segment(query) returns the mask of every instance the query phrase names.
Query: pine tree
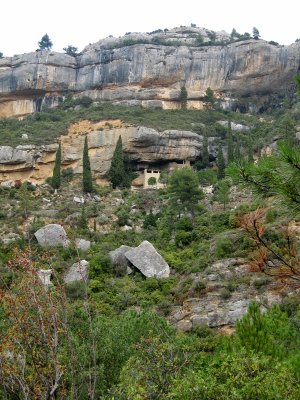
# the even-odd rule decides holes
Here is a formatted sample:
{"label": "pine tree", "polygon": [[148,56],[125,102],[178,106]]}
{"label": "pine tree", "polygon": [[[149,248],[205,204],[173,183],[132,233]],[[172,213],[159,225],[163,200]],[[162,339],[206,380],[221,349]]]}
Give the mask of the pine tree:
{"label": "pine tree", "polygon": [[87,136],[85,136],[85,139],[83,153],[83,191],[87,193],[93,192],[91,191],[93,190],[92,177],[90,163],[88,152],[88,145]]}
{"label": "pine tree", "polygon": [[51,185],[54,189],[58,189],[60,187],[61,183],[61,146],[59,143],[59,146],[56,152],[55,163],[53,171],[53,177],[52,175]]}
{"label": "pine tree", "polygon": [[124,159],[122,147],[122,140],[121,136],[119,136],[113,156],[109,173],[109,175],[113,188],[115,188],[119,186],[124,186],[124,182],[126,181],[126,176],[124,163]]}
{"label": "pine tree", "polygon": [[217,177],[219,180],[224,178],[225,176],[225,162],[223,153],[221,143],[218,148],[217,160],[217,164],[218,170]]}
{"label": "pine tree", "polygon": [[53,44],[49,37],[47,33],[41,38],[41,39],[38,43],[40,50],[45,50],[43,49],[50,50],[52,49]]}

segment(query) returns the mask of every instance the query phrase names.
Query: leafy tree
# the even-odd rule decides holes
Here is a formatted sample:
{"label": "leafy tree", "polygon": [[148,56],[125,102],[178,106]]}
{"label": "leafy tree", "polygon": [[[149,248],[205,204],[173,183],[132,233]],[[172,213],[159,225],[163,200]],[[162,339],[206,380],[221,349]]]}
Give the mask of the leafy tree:
{"label": "leafy tree", "polygon": [[225,177],[225,162],[222,148],[221,144],[219,144],[217,156],[217,163],[218,171],[217,176],[219,181]]}
{"label": "leafy tree", "polygon": [[51,180],[51,184],[54,189],[58,189],[60,187],[61,183],[61,144],[59,144],[59,146],[56,152],[55,163],[53,171],[53,175]]}
{"label": "leafy tree", "polygon": [[64,50],[66,54],[73,56],[76,56],[78,53],[78,48],[71,45],[69,45],[66,47],[62,49]]}
{"label": "leafy tree", "polygon": [[83,151],[83,191],[87,193],[89,193],[93,191],[92,177],[91,171],[90,162],[88,151],[88,143],[87,136],[85,136],[84,146]]}
{"label": "leafy tree", "polygon": [[3,58],[3,54],[4,53],[0,52],[0,59]]}
{"label": "leafy tree", "polygon": [[254,39],[258,40],[260,37],[259,30],[255,27],[253,27],[252,34]]}
{"label": "leafy tree", "polygon": [[188,108],[187,107],[187,103],[188,95],[187,90],[185,86],[182,86],[180,91],[179,100],[181,104],[181,108],[184,109]]}
{"label": "leafy tree", "polygon": [[47,33],[41,38],[41,39],[38,43],[40,50],[45,50],[43,49],[50,50],[52,49],[53,44],[49,37]]}
{"label": "leafy tree", "polygon": [[193,214],[199,201],[203,196],[203,192],[199,188],[199,180],[198,176],[196,172],[189,168],[181,168],[174,171],[170,177],[168,190],[171,195],[171,199],[173,204],[180,214],[185,208]]}
{"label": "leafy tree", "polygon": [[113,188],[120,187],[124,186],[124,179],[126,178],[124,160],[122,145],[122,140],[121,136],[119,136],[113,156],[109,173],[109,175]]}

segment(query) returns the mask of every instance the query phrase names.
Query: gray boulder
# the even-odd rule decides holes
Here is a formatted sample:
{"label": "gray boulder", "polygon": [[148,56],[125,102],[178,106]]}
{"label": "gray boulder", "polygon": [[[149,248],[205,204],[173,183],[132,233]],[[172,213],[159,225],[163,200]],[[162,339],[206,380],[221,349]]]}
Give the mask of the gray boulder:
{"label": "gray boulder", "polygon": [[64,229],[61,225],[55,224],[49,224],[41,228],[34,234],[39,244],[43,247],[51,247],[60,246],[60,245],[66,248],[69,244],[66,233]]}
{"label": "gray boulder", "polygon": [[71,266],[64,279],[65,283],[71,283],[77,281],[82,281],[87,282],[88,278],[88,268],[89,264],[87,260],[82,260],[76,263],[75,263]]}
{"label": "gray boulder", "polygon": [[132,271],[129,260],[126,258],[125,253],[133,249],[132,247],[124,245],[121,246],[115,250],[108,253],[108,255],[111,260],[114,267],[120,267],[125,270],[126,270],[127,274],[130,274]]}
{"label": "gray boulder", "polygon": [[139,246],[130,250],[125,253],[126,258],[146,277],[153,277],[160,278],[169,277],[170,271],[169,265],[166,262],[162,257],[156,250],[151,243],[147,241],[143,241]]}
{"label": "gray boulder", "polygon": [[75,241],[76,248],[82,251],[88,251],[90,249],[91,243],[89,240],[87,240],[80,238],[76,238]]}

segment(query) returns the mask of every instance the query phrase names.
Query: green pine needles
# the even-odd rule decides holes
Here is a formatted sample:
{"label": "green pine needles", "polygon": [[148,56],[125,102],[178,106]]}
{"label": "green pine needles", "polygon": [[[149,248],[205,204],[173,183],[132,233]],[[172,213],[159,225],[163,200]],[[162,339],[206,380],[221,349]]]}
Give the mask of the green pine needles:
{"label": "green pine needles", "polygon": [[53,171],[53,175],[51,181],[51,185],[54,189],[58,189],[61,185],[61,146],[59,143],[59,146],[56,152],[55,163]]}
{"label": "green pine needles", "polygon": [[88,145],[87,136],[85,136],[85,139],[83,151],[83,177],[82,175],[83,181],[83,190],[85,193],[89,193],[93,191],[92,177],[90,163],[88,152]]}

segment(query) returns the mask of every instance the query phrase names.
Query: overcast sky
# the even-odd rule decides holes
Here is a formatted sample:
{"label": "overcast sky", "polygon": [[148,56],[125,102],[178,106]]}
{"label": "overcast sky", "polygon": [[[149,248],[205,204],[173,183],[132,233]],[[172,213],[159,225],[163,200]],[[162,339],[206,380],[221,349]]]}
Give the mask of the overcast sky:
{"label": "overcast sky", "polygon": [[252,27],[257,27],[262,38],[266,40],[273,40],[285,45],[293,43],[300,35],[299,13],[300,9],[298,1],[294,0],[287,0],[280,2],[261,0],[152,0],[148,1],[138,0],[27,0],[6,0],[1,3],[0,38],[0,51],[6,56],[34,51],[38,48],[38,42],[44,34],[48,34],[53,43],[53,50],[60,51],[68,45],[73,45],[80,51],[88,44],[110,35],[117,37],[123,35],[127,32],[147,32],[159,29],[172,28],[193,23],[198,26],[217,31],[222,30],[229,32],[234,28],[240,33],[248,32],[252,34]]}

